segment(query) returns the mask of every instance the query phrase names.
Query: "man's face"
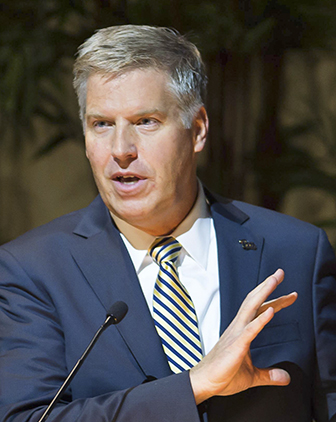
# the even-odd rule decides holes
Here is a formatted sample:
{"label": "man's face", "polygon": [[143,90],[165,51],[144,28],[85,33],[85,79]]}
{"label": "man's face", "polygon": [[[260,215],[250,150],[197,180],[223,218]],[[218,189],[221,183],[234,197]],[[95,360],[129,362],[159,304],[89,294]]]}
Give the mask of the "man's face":
{"label": "man's face", "polygon": [[91,165],[96,183],[104,202],[113,213],[130,224],[154,235],[162,235],[170,233],[185,217],[194,203],[197,193],[196,164],[196,154],[203,149],[207,132],[207,116],[203,107],[196,116],[190,129],[185,129],[181,121],[179,108],[175,98],[168,90],[167,85],[168,78],[165,73],[151,69],[147,70],[134,70],[117,77],[110,78],[96,74],[90,76],[87,83],[86,124],[86,153]]}

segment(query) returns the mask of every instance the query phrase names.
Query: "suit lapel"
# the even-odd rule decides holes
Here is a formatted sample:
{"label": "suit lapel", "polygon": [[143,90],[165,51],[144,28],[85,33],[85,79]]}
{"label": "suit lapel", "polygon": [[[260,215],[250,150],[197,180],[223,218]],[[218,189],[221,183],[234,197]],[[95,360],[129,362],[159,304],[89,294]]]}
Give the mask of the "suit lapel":
{"label": "suit lapel", "polygon": [[136,273],[125,246],[119,234],[112,221],[107,209],[100,199],[95,200],[74,232],[77,236],[77,241],[72,248],[72,255],[93,290],[106,310],[116,301],[120,300],[125,302],[130,310],[122,322],[116,326],[138,364],[145,375],[149,375],[159,378],[171,374],[170,370],[145,299],[142,292]]}
{"label": "suit lapel", "polygon": [[[248,293],[257,286],[263,246],[264,241],[263,237],[252,232],[247,226],[249,217],[228,201],[222,203],[216,200],[210,194],[210,199],[212,214],[216,231],[218,253],[220,288],[221,324],[220,333],[222,333],[234,318],[241,304]],[[246,240],[254,244],[257,249],[244,249],[241,240]]]}
{"label": "suit lapel", "polygon": [[[165,356],[150,313],[139,283],[138,278],[123,241],[113,223],[106,208],[99,196],[91,205],[74,231],[76,241],[71,250],[72,255],[93,290],[106,310],[117,300],[122,300],[129,306],[128,314],[122,322],[116,326],[133,356],[146,377],[150,375],[159,378],[170,375],[171,372]],[[217,236],[221,306],[221,334],[234,317],[247,293],[257,285],[263,242],[263,238],[252,232],[248,227],[244,226],[249,217],[230,202],[221,202],[214,198],[210,193],[206,192],[210,203]],[[242,238],[255,243],[257,250],[245,250],[239,242]]]}

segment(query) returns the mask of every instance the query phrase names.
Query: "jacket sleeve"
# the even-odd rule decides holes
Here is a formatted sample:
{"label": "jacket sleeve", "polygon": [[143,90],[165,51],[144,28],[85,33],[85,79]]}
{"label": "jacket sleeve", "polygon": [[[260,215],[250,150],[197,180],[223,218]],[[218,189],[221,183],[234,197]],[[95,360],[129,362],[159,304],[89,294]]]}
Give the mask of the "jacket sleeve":
{"label": "jacket sleeve", "polygon": [[[0,253],[0,420],[4,422],[37,422],[68,374],[68,370],[65,361],[65,344],[62,329],[58,322],[57,312],[48,293],[42,289],[43,284],[29,277],[11,254],[1,248]],[[188,372],[179,374],[137,385],[121,391],[115,391],[94,397],[71,400],[71,386],[48,418],[48,422],[58,421],[67,422],[101,422],[105,421],[126,422],[157,422],[170,421],[199,422],[199,416],[192,392]]]}
{"label": "jacket sleeve", "polygon": [[336,282],[335,278],[336,268],[334,253],[323,230],[321,230],[316,255],[316,260],[313,289],[314,322],[316,351],[317,367],[315,385],[315,418],[317,422],[324,422],[336,419],[336,311]]}

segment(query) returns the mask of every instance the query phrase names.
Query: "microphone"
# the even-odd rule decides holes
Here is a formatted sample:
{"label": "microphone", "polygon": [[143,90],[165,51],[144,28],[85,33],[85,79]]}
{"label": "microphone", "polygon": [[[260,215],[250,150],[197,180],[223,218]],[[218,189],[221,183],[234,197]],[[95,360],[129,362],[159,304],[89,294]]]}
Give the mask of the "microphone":
{"label": "microphone", "polygon": [[98,330],[82,355],[75,365],[62,385],[59,389],[51,402],[41,417],[38,422],[42,422],[47,419],[50,413],[58,402],[66,389],[82,365],[84,361],[93,347],[104,330],[111,325],[115,325],[121,322],[123,318],[124,318],[128,311],[128,307],[125,302],[117,301],[112,305],[107,314],[104,322]]}

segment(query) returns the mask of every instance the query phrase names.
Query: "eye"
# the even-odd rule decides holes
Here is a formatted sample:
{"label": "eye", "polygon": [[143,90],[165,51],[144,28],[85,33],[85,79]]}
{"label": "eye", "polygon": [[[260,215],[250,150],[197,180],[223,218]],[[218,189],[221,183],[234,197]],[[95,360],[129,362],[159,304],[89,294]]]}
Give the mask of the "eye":
{"label": "eye", "polygon": [[156,127],[154,126],[158,125],[158,121],[155,119],[150,117],[146,118],[141,118],[137,123],[138,126],[149,127]]}
{"label": "eye", "polygon": [[106,121],[95,121],[93,124],[94,127],[99,128],[104,128],[110,126],[110,123]]}
{"label": "eye", "polygon": [[154,132],[160,128],[160,121],[156,119],[153,117],[143,117],[137,121],[136,125],[141,132],[147,133]]}

